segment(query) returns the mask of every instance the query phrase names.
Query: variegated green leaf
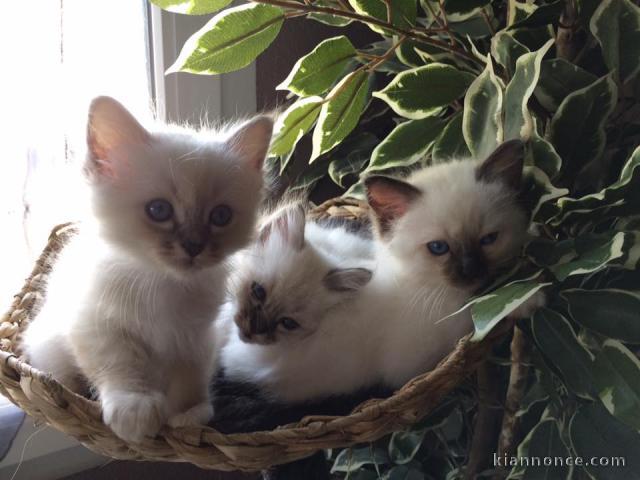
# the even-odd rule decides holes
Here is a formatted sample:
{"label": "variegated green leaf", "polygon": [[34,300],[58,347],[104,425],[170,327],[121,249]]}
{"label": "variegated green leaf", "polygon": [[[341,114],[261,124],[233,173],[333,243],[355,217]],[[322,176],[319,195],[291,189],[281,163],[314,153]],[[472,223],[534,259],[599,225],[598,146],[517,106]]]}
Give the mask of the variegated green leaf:
{"label": "variegated green leaf", "polygon": [[177,60],[166,72],[171,73],[180,71],[192,73],[209,75],[230,72],[247,66],[261,53],[266,49],[277,36],[284,20],[284,10],[270,5],[256,4],[246,4],[236,7],[227,9],[215,16],[186,41]]}
{"label": "variegated green leaf", "polygon": [[534,52],[524,54],[518,58],[514,76],[507,86],[504,95],[504,141],[517,138],[528,139],[534,134],[533,118],[528,108],[528,103],[537,85],[540,74],[542,60],[555,41],[550,39],[543,47]]}
{"label": "variegated green leaf", "polygon": [[[343,27],[347,25],[353,21],[348,18],[341,17],[329,14],[317,13],[311,13],[306,17],[322,23],[336,27]],[[324,7],[333,7],[334,5],[332,1],[326,0],[315,0],[314,3],[315,6]]]}
{"label": "variegated green leaf", "polygon": [[428,117],[418,120],[409,120],[398,125],[374,150],[372,156],[368,171],[376,171],[399,167],[407,167],[423,159],[436,138],[442,132],[445,122],[437,117]]}
{"label": "variegated green leaf", "polygon": [[526,164],[532,165],[537,167],[545,173],[550,180],[556,177],[560,171],[562,166],[562,160],[553,146],[547,141],[539,136],[534,129],[534,133],[530,139],[529,143],[530,147],[527,151],[527,154],[531,156],[527,159]]}
{"label": "variegated green leaf", "polygon": [[445,163],[452,159],[468,158],[471,154],[465,142],[462,130],[462,124],[463,118],[462,111],[454,115],[443,130],[439,137],[435,140],[432,151],[432,163]]}
{"label": "variegated green leaf", "polygon": [[546,203],[564,196],[569,192],[566,188],[558,188],[553,185],[544,171],[537,167],[526,167],[525,170],[522,189],[523,195],[526,199],[526,204],[530,212],[531,218],[543,223],[554,214],[556,213],[556,209],[545,210],[544,207]]}
{"label": "variegated green leaf", "polygon": [[496,148],[504,139],[502,119],[503,99],[502,85],[494,73],[492,61],[490,57],[486,67],[481,75],[477,77],[469,87],[464,102],[464,112],[462,125],[464,138],[469,149],[476,158],[484,158]]}
{"label": "variegated green leaf", "polygon": [[[525,438],[518,448],[517,455],[521,458],[540,458],[538,459],[561,457],[566,459],[569,455],[568,449],[561,438],[556,420],[552,419],[545,419],[536,425]],[[557,466],[552,463],[545,465],[543,461],[538,464],[531,463],[518,469],[521,472],[519,478],[526,480],[548,480],[554,478],[560,479],[569,478],[570,467],[566,465]]]}
{"label": "variegated green leaf", "polygon": [[475,331],[471,341],[478,341],[482,339],[502,320],[536,294],[541,289],[550,283],[540,283],[536,281],[516,281],[508,284],[495,290],[491,293],[475,299],[470,304]]}
{"label": "variegated green leaf", "polygon": [[328,172],[332,180],[338,185],[345,188],[345,180],[358,176],[370,159],[372,151],[379,142],[377,137],[367,132],[346,140],[342,142],[335,154],[332,154],[332,158]]}
{"label": "variegated green leaf", "polygon": [[475,10],[479,8],[487,6],[490,2],[490,0],[444,0],[444,8],[445,12],[449,15],[454,14],[462,14],[470,12]]}
{"label": "variegated green leaf", "polygon": [[611,414],[636,430],[640,431],[640,360],[620,342],[613,340],[606,340],[601,351],[597,355],[594,366],[594,375],[600,398],[604,405]]}
{"label": "variegated green leaf", "polygon": [[271,155],[285,155],[293,150],[299,140],[312,126],[319,114],[323,103],[323,98],[315,96],[302,99],[292,104],[278,119],[274,128],[274,136],[270,148]]}
{"label": "variegated green leaf", "polygon": [[149,0],[154,4],[163,9],[175,13],[195,15],[200,15],[214,13],[230,4],[232,0]]}
{"label": "variegated green leaf", "polygon": [[567,171],[577,171],[589,161],[593,161],[599,158],[602,154],[606,143],[605,124],[617,101],[617,88],[610,75],[602,78],[585,88],[576,91],[569,95],[561,104],[551,121],[548,134],[550,140],[563,160],[563,168]]}
{"label": "variegated green leaf", "polygon": [[299,59],[288,76],[276,89],[288,90],[300,96],[320,95],[328,90],[344,71],[345,67],[350,60],[356,56],[357,52],[347,37],[339,36],[322,41],[313,51]]}
{"label": "variegated green leaf", "polygon": [[401,465],[409,463],[414,458],[420,447],[425,436],[426,430],[411,430],[393,433],[389,442],[388,451],[390,459],[396,464]]}
{"label": "variegated green leaf", "polygon": [[[600,403],[589,403],[580,406],[571,419],[568,429],[569,436],[573,452],[584,460],[583,466],[592,478],[599,480],[640,479],[640,459],[637,454],[640,437],[637,431],[614,418]],[[600,459],[605,459],[608,465],[600,464]]]}
{"label": "variegated green leaf", "polygon": [[557,23],[564,8],[564,0],[556,0],[556,1],[539,6],[529,13],[526,17],[513,23],[509,28],[513,29],[525,27],[537,27]]}
{"label": "variegated green leaf", "polygon": [[381,448],[376,447],[372,444],[368,446],[347,448],[341,451],[334,462],[331,472],[352,472],[357,470],[364,465],[379,464],[384,464],[388,462],[389,458],[387,452]]}
{"label": "variegated green leaf", "polygon": [[561,58],[555,58],[557,59],[543,60],[541,67],[540,78],[535,92],[535,96],[545,108],[551,111],[556,111],[559,106],[566,97],[577,90],[583,89],[597,80],[596,76],[577,66]]}
{"label": "variegated green leaf", "polygon": [[562,292],[561,296],[567,301],[570,315],[577,322],[586,328],[602,335],[628,343],[640,344],[640,295],[629,291],[612,289],[596,290],[568,289]]}
{"label": "variegated green leaf", "polygon": [[528,48],[513,37],[512,33],[506,30],[503,30],[494,35],[491,41],[491,53],[498,63],[506,69],[510,76],[513,76],[516,69],[516,62],[521,56],[529,52]]}
{"label": "variegated green leaf", "polygon": [[614,236],[603,241],[590,242],[582,251],[578,247],[578,257],[567,263],[556,265],[550,269],[559,281],[563,281],[570,276],[589,274],[606,268],[609,264],[624,257],[624,249],[625,243],[629,234],[622,232],[617,232]]}
{"label": "variegated green leaf", "polygon": [[322,106],[320,113],[313,135],[311,162],[319,156],[335,147],[356,127],[367,103],[367,98],[369,74],[361,69],[348,75],[334,87],[328,95],[327,100]]}
{"label": "variegated green leaf", "polygon": [[545,356],[561,374],[566,385],[578,396],[589,398],[593,398],[595,394],[593,375],[593,356],[580,342],[568,321],[560,314],[546,308],[540,308],[535,313],[531,323],[533,336],[537,345]]}
{"label": "variegated green leaf", "polygon": [[[621,173],[619,178],[616,182],[597,193],[584,196],[578,199],[569,198],[565,198],[559,201],[560,212],[553,222],[556,225],[567,221],[571,218],[578,217],[591,214],[596,208],[618,205],[620,201],[625,201],[630,193],[635,191],[639,188],[640,184],[640,147],[637,147],[625,165]],[[599,211],[600,216],[605,212]]]}
{"label": "variegated green leaf", "polygon": [[408,465],[396,465],[386,472],[382,477],[377,477],[381,480],[424,480],[424,474],[422,469],[415,468]]}
{"label": "variegated green leaf", "polygon": [[601,46],[604,59],[610,71],[623,83],[628,81],[636,76],[640,70],[640,8],[629,0],[603,0],[592,16],[590,23],[590,30]]}
{"label": "variegated green leaf", "polygon": [[[410,28],[415,25],[417,13],[417,4],[416,0],[395,0],[390,2],[386,2],[382,0],[348,0],[353,9],[358,13],[372,17],[392,24],[397,27],[406,28]],[[368,24],[371,29],[376,32],[382,34],[388,33],[382,27],[372,24]]]}
{"label": "variegated green leaf", "polygon": [[456,99],[462,96],[473,78],[471,74],[459,70],[449,65],[436,63],[404,71],[397,75],[383,90],[374,92],[373,96],[382,99],[398,114],[410,119],[421,119],[432,115]]}

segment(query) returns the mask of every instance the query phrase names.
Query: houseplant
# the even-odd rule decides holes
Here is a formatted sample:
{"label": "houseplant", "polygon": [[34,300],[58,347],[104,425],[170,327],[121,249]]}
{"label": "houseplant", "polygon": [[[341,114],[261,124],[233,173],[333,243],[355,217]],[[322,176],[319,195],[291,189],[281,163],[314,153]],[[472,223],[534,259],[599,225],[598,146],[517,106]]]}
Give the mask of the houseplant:
{"label": "houseplant", "polygon": [[[312,150],[307,167],[291,188],[310,187],[327,175],[350,196],[362,196],[361,178],[370,173],[395,173],[461,156],[483,157],[502,141],[519,137],[528,141],[525,198],[538,236],[527,247],[519,265],[470,302],[477,340],[483,338],[505,315],[543,288],[549,304],[515,328],[511,342],[495,353],[478,372],[477,382],[462,386],[439,410],[409,432],[400,432],[375,444],[331,453],[334,471],[350,478],[448,478],[484,476],[575,478],[640,478],[640,464],[632,455],[640,444],[640,365],[636,347],[640,342],[640,276],[638,272],[640,223],[639,171],[640,155],[640,7],[632,0],[491,1],[487,0],[260,0],[229,8],[230,0],[153,0],[159,7],[185,14],[215,13],[214,17],[188,40],[170,71],[214,75],[243,68],[269,47],[285,21],[298,16],[343,28],[351,22],[362,22],[381,37],[376,43],[357,50],[345,34],[326,39],[294,65],[279,87],[291,93],[291,103],[279,118],[271,151],[271,164],[281,173],[287,172],[292,154],[303,135],[312,137]],[[522,465],[510,456],[583,458],[583,465]],[[378,139],[367,126],[374,123],[388,126]],[[593,457],[609,458],[608,465],[587,465]]]}

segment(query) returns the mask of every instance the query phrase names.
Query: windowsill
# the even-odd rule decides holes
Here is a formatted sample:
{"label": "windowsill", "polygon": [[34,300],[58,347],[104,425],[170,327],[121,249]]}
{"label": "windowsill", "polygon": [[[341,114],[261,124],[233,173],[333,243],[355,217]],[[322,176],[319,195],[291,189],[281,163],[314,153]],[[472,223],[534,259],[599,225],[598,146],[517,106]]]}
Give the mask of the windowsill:
{"label": "windowsill", "polygon": [[[56,480],[106,463],[108,459],[90,451],[73,439],[47,426],[35,426],[32,419],[27,416],[24,421],[14,440],[11,448],[5,457],[0,463],[0,479],[11,478],[15,480]],[[4,409],[17,409],[5,398],[0,395],[0,416]]]}

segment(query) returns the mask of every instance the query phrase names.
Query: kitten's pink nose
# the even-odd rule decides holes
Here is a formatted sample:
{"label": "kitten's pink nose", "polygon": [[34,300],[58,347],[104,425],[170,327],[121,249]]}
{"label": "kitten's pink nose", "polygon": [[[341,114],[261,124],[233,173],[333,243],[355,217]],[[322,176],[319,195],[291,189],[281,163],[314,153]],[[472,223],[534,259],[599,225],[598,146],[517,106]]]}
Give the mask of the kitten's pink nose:
{"label": "kitten's pink nose", "polygon": [[182,247],[189,256],[193,258],[200,254],[204,249],[205,246],[204,243],[191,241],[192,240],[184,240],[181,244]]}

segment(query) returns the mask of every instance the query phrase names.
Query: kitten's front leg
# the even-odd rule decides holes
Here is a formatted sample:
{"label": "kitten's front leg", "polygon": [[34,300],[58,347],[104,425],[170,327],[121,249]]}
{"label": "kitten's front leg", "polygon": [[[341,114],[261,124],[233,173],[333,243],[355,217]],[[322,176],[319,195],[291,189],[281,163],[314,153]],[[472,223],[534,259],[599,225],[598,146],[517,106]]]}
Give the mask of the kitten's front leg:
{"label": "kitten's front leg", "polygon": [[153,390],[142,392],[111,386],[99,390],[103,412],[103,420],[113,431],[119,437],[129,442],[137,443],[142,441],[147,436],[155,436],[165,422],[168,416],[166,396],[161,392]]}

